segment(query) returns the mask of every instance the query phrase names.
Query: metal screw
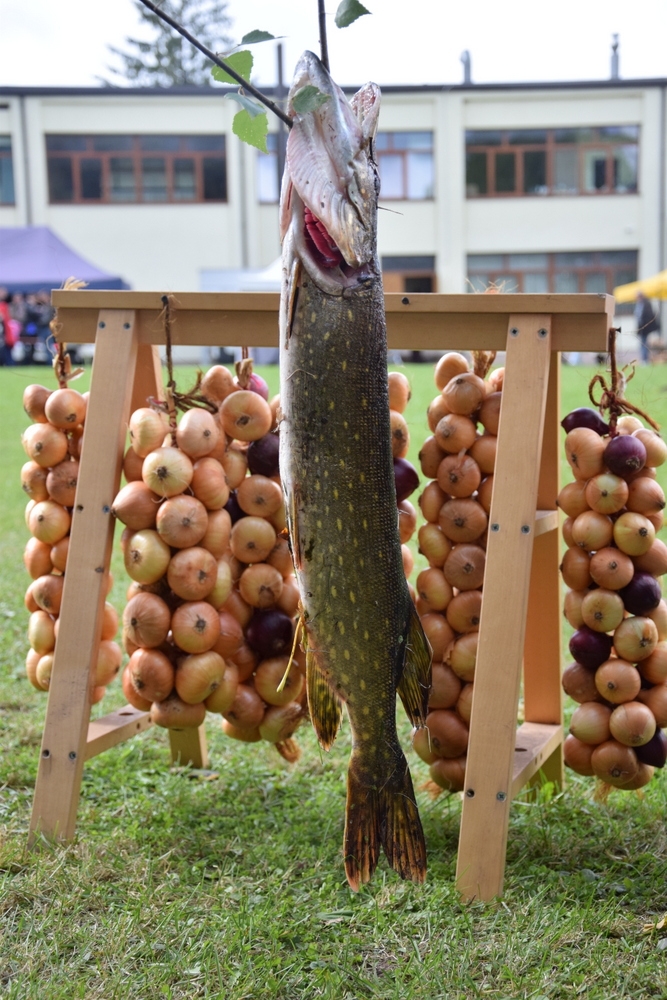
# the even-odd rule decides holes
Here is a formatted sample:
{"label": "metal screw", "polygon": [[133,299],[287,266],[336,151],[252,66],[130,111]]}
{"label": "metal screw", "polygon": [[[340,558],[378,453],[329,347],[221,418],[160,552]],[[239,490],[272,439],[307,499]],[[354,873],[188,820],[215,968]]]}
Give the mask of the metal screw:
{"label": "metal screw", "polygon": [[77,753],[74,751],[70,751],[68,755],[69,759],[71,760],[75,760],[77,756]]}
{"label": "metal screw", "polygon": [[530,526],[525,524],[521,526],[521,533],[526,534],[530,533]]}
{"label": "metal screw", "polygon": [[103,566],[99,566],[95,568],[95,572],[99,574],[101,574],[104,572],[104,568]]}
{"label": "metal screw", "polygon": [[130,329],[130,324],[126,322],[126,323],[123,324],[123,329]]}
{"label": "metal screw", "polygon": [[502,802],[507,798],[506,793],[502,792],[498,792],[496,796],[497,800]]}
{"label": "metal screw", "polygon": [[500,529],[500,525],[497,523],[492,523],[489,529],[493,532],[498,532]]}
{"label": "metal screw", "polygon": [[46,749],[45,748],[42,752],[42,756],[43,758],[47,758],[50,757],[50,750]]}
{"label": "metal screw", "polygon": [[77,504],[76,507],[76,511],[80,512],[84,510],[83,505],[79,504]]}
{"label": "metal screw", "polygon": [[99,328],[102,329],[104,329],[106,325],[104,321],[101,321],[99,324]]}
{"label": "metal screw", "polygon": [[542,339],[544,339],[547,335],[547,330],[543,328],[539,330],[538,331],[538,337]]}
{"label": "metal screw", "polygon": [[510,336],[515,337],[519,335],[519,331],[518,328],[514,327],[510,329]]}
{"label": "metal screw", "polygon": [[470,798],[474,797],[475,793],[473,789],[468,789],[466,792],[466,796]]}
{"label": "metal screw", "polygon": [[102,509],[102,511],[104,514],[108,514],[110,511],[110,506],[106,505],[104,505]]}
{"label": "metal screw", "polygon": [[408,297],[406,296],[401,299],[402,304],[406,305],[410,304],[410,301]]}

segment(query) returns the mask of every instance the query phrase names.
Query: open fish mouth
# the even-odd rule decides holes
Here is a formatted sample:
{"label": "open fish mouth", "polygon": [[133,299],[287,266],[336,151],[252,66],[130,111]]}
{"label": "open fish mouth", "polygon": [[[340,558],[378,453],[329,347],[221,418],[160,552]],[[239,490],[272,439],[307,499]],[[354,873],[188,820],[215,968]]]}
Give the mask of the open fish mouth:
{"label": "open fish mouth", "polygon": [[[367,84],[349,102],[317,57],[306,51],[299,61],[288,100],[288,110],[294,121],[287,143],[286,169],[281,200],[281,234],[284,239],[289,234],[294,252],[301,260],[311,277],[324,290],[336,295],[376,275],[376,220],[379,180],[374,156],[373,143],[379,111],[379,89],[373,84]],[[294,98],[305,87],[315,87],[326,99],[318,108],[302,113],[294,112]]]}

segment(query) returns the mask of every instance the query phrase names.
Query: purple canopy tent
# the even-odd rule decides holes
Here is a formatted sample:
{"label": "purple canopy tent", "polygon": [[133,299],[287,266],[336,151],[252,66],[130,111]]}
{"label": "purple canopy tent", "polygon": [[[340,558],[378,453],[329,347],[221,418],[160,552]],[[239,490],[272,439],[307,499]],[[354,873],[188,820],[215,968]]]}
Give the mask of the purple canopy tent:
{"label": "purple canopy tent", "polygon": [[107,274],[87,261],[70,248],[53,232],[47,227],[0,228],[0,287],[5,288],[10,292],[21,292],[28,293],[59,288],[67,278],[73,277],[87,282],[87,287],[95,289],[121,289],[130,287],[120,277]]}

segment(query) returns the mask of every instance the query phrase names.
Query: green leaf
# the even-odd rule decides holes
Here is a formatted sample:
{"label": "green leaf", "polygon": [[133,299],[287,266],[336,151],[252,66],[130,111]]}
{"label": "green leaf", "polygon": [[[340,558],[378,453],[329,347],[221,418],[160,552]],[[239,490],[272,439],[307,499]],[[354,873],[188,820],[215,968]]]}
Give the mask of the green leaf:
{"label": "green leaf", "polygon": [[292,103],[294,111],[299,114],[303,114],[317,109],[329,99],[328,95],[323,94],[318,88],[312,85],[307,85],[299,90],[294,96]]}
{"label": "green leaf", "polygon": [[341,0],[335,15],[335,23],[338,28],[344,28],[350,25],[360,17],[371,12],[357,0]]}
{"label": "green leaf", "polygon": [[[253,65],[253,55],[249,50],[244,50],[225,56],[224,61],[241,76],[247,81],[249,80]],[[233,83],[239,83],[219,66],[213,66],[212,71],[212,75],[218,82]]]}
{"label": "green leaf", "polygon": [[268,131],[268,119],[266,113],[261,113],[253,117],[245,109],[238,112],[234,117],[232,131],[236,135],[243,141],[265,153],[267,152],[266,142],[266,138]]}
{"label": "green leaf", "polygon": [[265,113],[263,106],[258,102],[248,97],[239,91],[224,95],[226,99],[230,99],[238,103],[241,107],[251,118],[255,118]]}
{"label": "green leaf", "polygon": [[243,36],[240,43],[242,45],[256,44],[264,41],[273,40],[277,37],[268,32],[260,30],[254,30]]}

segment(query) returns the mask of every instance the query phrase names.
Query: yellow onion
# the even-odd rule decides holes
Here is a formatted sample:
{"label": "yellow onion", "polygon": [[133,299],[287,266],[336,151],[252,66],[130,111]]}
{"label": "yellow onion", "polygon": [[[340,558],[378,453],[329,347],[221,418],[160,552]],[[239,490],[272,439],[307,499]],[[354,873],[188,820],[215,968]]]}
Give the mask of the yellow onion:
{"label": "yellow onion", "polygon": [[45,500],[37,503],[32,507],[28,520],[28,527],[32,534],[41,541],[52,546],[68,534],[71,522],[71,517],[67,510],[53,500]]}
{"label": "yellow onion", "polygon": [[106,687],[119,672],[122,660],[122,651],[119,645],[113,640],[104,640],[100,642],[94,675],[95,681],[95,685],[99,687]]}
{"label": "yellow onion", "polygon": [[157,514],[161,500],[142,480],[131,481],[119,491],[112,504],[111,513],[126,526],[135,530],[155,527]]}
{"label": "yellow onion", "polygon": [[639,418],[631,414],[624,414],[617,420],[617,431],[619,435],[633,435],[636,431],[644,429],[644,426]]}
{"label": "yellow onion", "polygon": [[165,414],[147,407],[141,407],[132,413],[129,423],[129,435],[133,451],[138,457],[143,458],[156,449],[160,448],[168,428],[168,424]]}
{"label": "yellow onion", "polygon": [[411,397],[411,392],[409,380],[402,372],[393,371],[388,373],[388,383],[389,403],[390,409],[400,413],[403,413]]}
{"label": "yellow onion", "polygon": [[279,485],[271,479],[262,475],[254,474],[244,478],[237,490],[237,501],[242,511],[246,514],[257,517],[263,517],[267,518],[278,512],[283,502],[282,491]]}
{"label": "yellow onion", "polygon": [[235,442],[228,447],[221,459],[221,463],[225,473],[227,484],[230,490],[235,490],[243,481],[248,471],[248,463],[246,450],[240,444]]}
{"label": "yellow onion", "polygon": [[225,660],[218,654],[210,649],[203,652],[189,655],[178,660],[175,676],[175,688],[180,699],[187,704],[191,705],[203,702],[216,691],[222,682],[225,671]]}
{"label": "yellow onion", "polygon": [[648,658],[657,646],[658,640],[658,632],[655,623],[646,616],[633,616],[625,619],[620,623],[614,632],[613,640],[616,654],[629,662],[636,663]]}
{"label": "yellow onion", "polygon": [[186,494],[179,494],[165,500],[157,510],[156,523],[156,528],[160,536],[170,547],[180,549],[198,545],[208,529],[208,512],[202,503],[194,497]]}
{"label": "yellow onion", "polygon": [[450,412],[448,407],[441,393],[432,400],[427,409],[427,420],[428,426],[432,433],[435,433],[436,428],[441,419]]}
{"label": "yellow onion", "polygon": [[615,739],[626,746],[640,746],[645,744],[654,736],[656,729],[656,720],[648,706],[638,701],[630,701],[616,707],[611,714],[609,722],[611,733]]}
{"label": "yellow onion", "polygon": [[625,610],[622,598],[615,591],[598,588],[586,594],[582,601],[581,610],[585,625],[597,632],[608,632],[614,630],[623,620]]}
{"label": "yellow onion", "polygon": [[440,757],[453,758],[461,756],[467,750],[469,735],[469,728],[453,710],[437,710],[428,713],[425,723],[430,735],[431,744],[435,751]]}
{"label": "yellow onion", "polygon": [[35,678],[37,683],[42,690],[49,690],[54,660],[54,656],[52,652],[41,656],[38,661],[35,668]]}
{"label": "yellow onion", "polygon": [[30,384],[24,389],[23,396],[23,407],[28,416],[35,422],[46,423],[47,419],[45,412],[45,404],[52,392],[52,390],[38,384]]}
{"label": "yellow onion", "polygon": [[442,661],[446,650],[455,637],[453,629],[442,614],[434,612],[424,615],[421,620],[422,627],[431,647],[434,662]]}
{"label": "yellow onion", "polygon": [[582,703],[573,713],[570,724],[570,732],[582,742],[591,745],[597,745],[609,739],[611,733],[609,721],[611,716],[611,708],[596,701]]}
{"label": "yellow onion", "polygon": [[616,591],[626,586],[633,578],[635,567],[631,558],[615,547],[603,547],[592,554],[589,564],[589,570],[593,581],[601,587]]}
{"label": "yellow onion", "polygon": [[452,543],[443,533],[437,524],[427,522],[420,527],[418,533],[418,551],[425,556],[431,566],[442,567],[452,548]]}
{"label": "yellow onion", "polygon": [[229,437],[242,441],[248,442],[258,440],[270,431],[272,422],[272,414],[268,403],[257,393],[251,390],[241,389],[227,396],[222,403],[219,410],[220,421],[225,432]]}
{"label": "yellow onion", "polygon": [[459,636],[446,652],[446,660],[457,677],[466,683],[472,682],[474,678],[479,632],[471,632]]}
{"label": "yellow onion", "polygon": [[49,495],[54,501],[66,507],[72,507],[75,502],[76,491],[78,479],[79,467],[78,461],[69,459],[58,464],[48,472],[46,484]]}
{"label": "yellow onion", "polygon": [[305,684],[304,675],[292,665],[282,688],[279,692],[278,688],[283,680],[290,656],[279,656],[260,661],[254,676],[254,687],[261,699],[269,705],[282,706],[299,699]]}
{"label": "yellow onion", "polygon": [[590,558],[587,552],[577,547],[567,548],[559,568],[566,586],[574,590],[586,590],[592,582],[592,578],[590,574]]}
{"label": "yellow onion", "polygon": [[51,652],[55,646],[55,642],[54,619],[46,611],[39,609],[31,614],[28,625],[27,635],[29,643],[33,650],[41,656]]}
{"label": "yellow onion", "polygon": [[422,474],[429,479],[433,479],[436,477],[438,468],[446,453],[442,450],[433,436],[429,436],[424,442],[421,447],[418,457]]}
{"label": "yellow onion", "polygon": [[462,450],[469,450],[475,441],[476,435],[475,423],[468,416],[448,413],[438,421],[434,431],[434,435],[439,446],[444,451],[451,454],[457,454]]}
{"label": "yellow onion", "polygon": [[644,572],[648,572],[657,577],[667,573],[667,545],[660,539],[656,538],[651,547],[647,552],[639,556],[633,557],[633,561],[635,568]]}
{"label": "yellow onion", "polygon": [[564,600],[564,607],[563,612],[566,619],[573,629],[579,629],[584,622],[581,607],[583,599],[589,591],[585,590],[575,591],[573,590],[567,590]]}
{"label": "yellow onion", "polygon": [[171,558],[171,552],[169,547],[160,537],[156,530],[145,529],[133,533],[128,540],[124,553],[124,562],[127,573],[136,582],[142,584],[150,584],[155,583],[165,574]]}
{"label": "yellow onion", "polygon": [[278,744],[291,737],[303,720],[305,715],[303,706],[296,700],[280,706],[275,705],[269,706],[265,713],[262,721],[259,726],[259,731],[263,740],[273,744]]}
{"label": "yellow onion", "polygon": [[452,541],[456,543],[475,542],[485,530],[488,522],[488,518],[486,513],[478,502],[471,498],[449,500],[444,503],[438,515],[438,524],[445,535]]}
{"label": "yellow onion", "polygon": [[621,704],[635,699],[641,687],[641,677],[637,668],[627,661],[617,658],[610,658],[597,669],[595,675],[595,684],[599,693],[605,700],[614,704]]}
{"label": "yellow onion", "polygon": [[255,729],[260,725],[263,719],[265,710],[265,704],[254,689],[244,684],[238,684],[236,696],[229,710],[223,713],[224,718],[238,729]]}
{"label": "yellow onion", "polygon": [[221,558],[227,550],[231,534],[232,525],[231,518],[227,510],[222,509],[209,511],[206,531],[199,544],[213,554],[216,559]]}
{"label": "yellow onion", "polygon": [[30,499],[38,502],[48,499],[49,495],[46,482],[49,471],[33,461],[28,461],[22,466],[21,473],[21,484],[23,490]]}
{"label": "yellow onion", "polygon": [[140,711],[148,712],[151,707],[151,702],[141,696],[132,683],[130,670],[128,664],[122,673],[121,682],[123,693],[129,704],[133,707]]}
{"label": "yellow onion", "polygon": [[418,500],[419,506],[424,517],[427,522],[437,524],[441,508],[450,497],[440,488],[437,482],[431,482],[425,487]]}
{"label": "yellow onion", "polygon": [[577,427],[568,433],[565,440],[565,451],[567,460],[573,470],[575,477],[579,480],[588,480],[604,471],[603,455],[607,442],[596,432],[586,427]]}
{"label": "yellow onion", "polygon": [[260,733],[258,727],[243,729],[230,722],[223,714],[222,725],[222,729],[224,734],[229,737],[243,742],[250,743],[259,742],[262,738]]}
{"label": "yellow onion", "polygon": [[159,447],[148,454],[144,459],[142,470],[142,478],[152,491],[161,497],[171,497],[183,492],[189,485],[193,476],[193,468],[191,460],[185,454],[175,447]]}
{"label": "yellow onion", "polygon": [[442,391],[443,397],[451,413],[469,416],[477,410],[487,397],[485,384],[481,378],[471,372],[465,372],[451,378]]}
{"label": "yellow onion", "polygon": [[43,468],[51,468],[64,460],[68,452],[68,440],[65,433],[48,423],[36,423],[27,428],[22,435],[22,444],[29,458]]}
{"label": "yellow onion", "polygon": [[591,766],[596,777],[615,787],[623,787],[636,776],[639,768],[639,763],[632,749],[616,740],[609,740],[594,748],[591,757]]}
{"label": "yellow onion", "polygon": [[487,395],[481,406],[479,413],[479,420],[488,434],[493,435],[498,434],[502,393],[498,391],[493,391]]}
{"label": "yellow onion", "polygon": [[443,390],[453,377],[460,375],[469,371],[469,364],[466,358],[461,354],[457,352],[448,352],[439,359],[436,365],[434,374],[435,382],[439,390]]}
{"label": "yellow onion", "polygon": [[647,454],[647,458],[646,465],[652,467],[658,467],[664,463],[667,458],[667,445],[657,432],[646,428],[642,428],[633,432],[633,436],[637,437],[644,444]]}
{"label": "yellow onion", "polygon": [[449,603],[453,596],[452,586],[448,583],[443,572],[439,568],[431,567],[419,573],[416,582],[416,588],[420,598],[428,604],[432,611],[444,611]]}
{"label": "yellow onion", "polygon": [[214,365],[203,375],[200,385],[200,390],[203,396],[211,402],[218,404],[222,402],[226,397],[236,390],[233,377],[230,371],[222,365]]}
{"label": "yellow onion", "polygon": [[219,461],[211,457],[203,457],[194,463],[193,470],[193,476],[190,487],[195,497],[209,510],[218,510],[224,507],[229,499],[230,492],[223,467]]}
{"label": "yellow onion", "polygon": [[458,700],[462,686],[461,680],[447,663],[433,663],[432,668],[432,681],[428,704],[429,709],[452,708]]}
{"label": "yellow onion", "polygon": [[187,601],[197,601],[202,600],[209,595],[216,583],[218,570],[216,558],[206,549],[196,546],[178,550],[172,557],[167,568],[167,580],[173,592],[179,597]]}
{"label": "yellow onion", "polygon": [[650,618],[656,625],[658,636],[658,641],[662,641],[667,640],[667,603],[662,599],[656,608],[651,611],[645,613],[644,617]]}
{"label": "yellow onion", "polygon": [[639,670],[642,676],[648,681],[653,684],[661,684],[667,682],[667,641],[664,640],[657,643],[652,653],[640,662]]}
{"label": "yellow onion", "polygon": [[240,519],[232,527],[230,539],[230,547],[233,555],[243,563],[255,563],[264,561],[272,550],[276,540],[276,533],[273,527],[265,519],[254,516],[248,516]]}
{"label": "yellow onion", "polygon": [[127,667],[131,682],[134,688],[143,699],[154,702],[165,700],[173,689],[175,672],[172,663],[165,654],[156,649],[137,649],[130,657]]}
{"label": "yellow onion", "polygon": [[178,447],[194,461],[211,453],[218,443],[220,431],[212,414],[203,409],[193,408],[184,414],[177,429],[176,439]]}
{"label": "yellow onion", "polygon": [[123,625],[124,633],[137,647],[146,648],[157,648],[166,640],[170,627],[171,613],[167,604],[157,595],[145,592],[136,594],[125,607],[123,613]]}
{"label": "yellow onion", "polygon": [[224,672],[216,688],[205,700],[206,710],[218,714],[228,711],[232,704],[236,695],[239,681],[238,669],[234,663],[225,663]]}
{"label": "yellow onion", "polygon": [[37,679],[36,672],[37,665],[43,654],[41,654],[33,649],[29,649],[27,654],[25,663],[26,671],[26,675],[31,685],[37,690],[43,690]]}
{"label": "yellow onion", "polygon": [[447,621],[453,630],[459,634],[478,631],[482,604],[482,596],[480,591],[476,590],[459,592],[449,603],[446,610]]}
{"label": "yellow onion", "polygon": [[205,597],[206,601],[218,610],[225,604],[231,592],[233,584],[231,570],[228,562],[222,559],[217,561],[217,568],[216,579],[212,589]]}
{"label": "yellow onion", "polygon": [[587,483],[576,480],[565,485],[558,494],[557,500],[557,504],[564,512],[569,517],[573,519],[590,508],[586,498],[586,493]]}
{"label": "yellow onion", "polygon": [[404,500],[397,504],[399,519],[399,536],[401,543],[405,543],[409,541],[413,534],[416,527],[417,519],[416,510],[412,503],[408,500]]}
{"label": "yellow onion", "polygon": [[641,476],[632,480],[628,487],[629,494],[626,505],[628,511],[636,512],[648,517],[652,515],[660,515],[665,506],[665,496],[661,487],[655,480],[645,476]]}
{"label": "yellow onion", "polygon": [[86,414],[86,401],[78,391],[68,388],[61,388],[51,393],[45,403],[44,411],[47,421],[55,427],[66,430],[71,429],[75,426],[84,422]]}
{"label": "yellow onion", "polygon": [[126,451],[123,462],[123,473],[127,482],[141,481],[143,462],[143,458],[138,455],[131,446]]}
{"label": "yellow onion", "polygon": [[174,691],[169,697],[160,702],[154,702],[150,711],[152,722],[158,726],[179,731],[186,729],[197,728],[205,721],[206,709],[203,703],[188,705],[179,698]]}
{"label": "yellow onion", "polygon": [[431,743],[429,730],[425,727],[422,727],[412,730],[412,747],[419,757],[427,764],[431,764],[440,759],[435,749]]}
{"label": "yellow onion", "polygon": [[655,539],[655,529],[652,523],[643,515],[632,512],[627,512],[620,515],[613,525],[613,534],[614,542],[620,550],[631,556],[639,556],[645,554],[651,547]]}
{"label": "yellow onion", "polygon": [[460,591],[473,590],[482,586],[485,568],[485,551],[477,545],[467,544],[461,544],[454,547],[445,562],[443,571],[445,580]]}
{"label": "yellow onion", "polygon": [[220,635],[220,624],[218,612],[210,605],[203,601],[188,601],[176,609],[171,619],[171,629],[174,643],[182,650],[187,653],[199,653],[204,652],[214,647]]}
{"label": "yellow onion", "polygon": [[456,704],[456,712],[468,726],[470,724],[474,686],[471,682],[463,686],[460,696]]}
{"label": "yellow onion", "polygon": [[574,519],[572,526],[572,538],[575,544],[589,552],[596,551],[609,545],[612,539],[613,529],[613,521],[606,515],[591,510],[583,513]]}
{"label": "yellow onion", "polygon": [[32,595],[38,607],[49,614],[58,615],[60,611],[64,581],[64,577],[51,574],[47,574],[36,579],[31,586]]}
{"label": "yellow onion", "polygon": [[488,515],[490,513],[492,497],[494,477],[493,475],[487,475],[482,481],[477,494],[477,500]]}
{"label": "yellow onion", "polygon": [[494,473],[497,448],[497,436],[486,433],[476,438],[470,449],[470,454],[477,464],[484,475],[490,475]]}
{"label": "yellow onion", "polygon": [[464,453],[463,455],[448,455],[443,458],[437,470],[437,481],[443,491],[456,498],[469,498],[478,488],[482,479],[479,467],[472,457]]}
{"label": "yellow onion", "polygon": [[603,472],[589,480],[585,486],[585,498],[591,510],[601,514],[608,515],[618,512],[625,506],[629,493],[629,486],[625,480],[608,472]]}
{"label": "yellow onion", "polygon": [[52,569],[51,552],[51,546],[32,536],[28,541],[25,547],[23,556],[24,564],[29,574],[33,580],[43,575],[50,574]]}
{"label": "yellow onion", "polygon": [[564,671],[561,679],[564,692],[575,701],[581,704],[588,702],[601,701],[601,696],[597,687],[595,673],[575,661],[570,664]]}
{"label": "yellow onion", "polygon": [[241,597],[251,606],[257,608],[268,608],[276,604],[282,592],[283,586],[283,577],[276,568],[262,562],[248,566],[241,575],[238,585]]}
{"label": "yellow onion", "polygon": [[392,451],[393,458],[404,458],[409,450],[410,440],[408,425],[402,413],[395,410],[390,410],[390,428]]}
{"label": "yellow onion", "polygon": [[657,727],[663,727],[667,726],[667,683],[662,683],[654,686],[649,689],[641,689],[636,699],[646,705],[650,710],[656,721]]}
{"label": "yellow onion", "polygon": [[594,750],[593,746],[584,743],[571,734],[566,737],[563,746],[563,755],[565,764],[577,773],[586,776],[593,776],[594,773],[591,762],[591,757]]}
{"label": "yellow onion", "polygon": [[465,786],[466,754],[455,758],[440,758],[433,762],[429,769],[430,778],[435,784],[447,791],[452,792],[462,791]]}

